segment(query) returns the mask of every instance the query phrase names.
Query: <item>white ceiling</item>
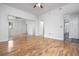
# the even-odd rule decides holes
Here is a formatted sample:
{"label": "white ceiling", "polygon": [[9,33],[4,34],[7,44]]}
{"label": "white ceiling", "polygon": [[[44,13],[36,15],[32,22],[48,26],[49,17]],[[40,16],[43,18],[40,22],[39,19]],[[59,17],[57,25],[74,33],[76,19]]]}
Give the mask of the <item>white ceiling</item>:
{"label": "white ceiling", "polygon": [[47,12],[56,8],[62,7],[63,6],[67,4],[65,3],[43,3],[41,4],[45,7],[43,8],[34,8],[32,7],[36,4],[34,3],[4,3],[7,5],[12,7],[17,8],[19,9],[27,12],[27,11],[36,15],[37,16],[38,16]]}

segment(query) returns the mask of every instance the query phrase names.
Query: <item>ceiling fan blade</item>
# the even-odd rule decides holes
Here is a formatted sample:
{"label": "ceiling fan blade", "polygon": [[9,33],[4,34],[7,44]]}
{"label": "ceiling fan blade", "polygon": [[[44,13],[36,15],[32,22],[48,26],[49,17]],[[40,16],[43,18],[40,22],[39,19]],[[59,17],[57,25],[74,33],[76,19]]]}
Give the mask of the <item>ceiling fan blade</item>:
{"label": "ceiling fan blade", "polygon": [[32,7],[35,8],[37,6],[35,5]]}
{"label": "ceiling fan blade", "polygon": [[44,6],[40,5],[41,8],[44,8],[42,7]]}

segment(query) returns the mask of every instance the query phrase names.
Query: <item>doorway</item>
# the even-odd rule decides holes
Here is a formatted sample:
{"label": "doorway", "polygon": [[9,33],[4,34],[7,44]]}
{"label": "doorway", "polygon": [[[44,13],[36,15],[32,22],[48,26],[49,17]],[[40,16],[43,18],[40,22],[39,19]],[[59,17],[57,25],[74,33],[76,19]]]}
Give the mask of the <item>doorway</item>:
{"label": "doorway", "polygon": [[19,17],[13,16],[9,15],[11,16],[8,16],[8,28],[9,26],[8,31],[9,35],[8,33],[9,39],[9,40],[21,35],[26,35],[27,34],[27,30],[26,21],[23,19]]}
{"label": "doorway", "polygon": [[64,40],[69,40],[69,19],[68,18],[64,18]]}
{"label": "doorway", "polygon": [[39,21],[39,36],[44,39],[44,21]]}
{"label": "doorway", "polygon": [[64,40],[66,41],[75,42],[79,43],[79,14],[76,14],[73,13],[64,15],[65,16],[64,19]]}

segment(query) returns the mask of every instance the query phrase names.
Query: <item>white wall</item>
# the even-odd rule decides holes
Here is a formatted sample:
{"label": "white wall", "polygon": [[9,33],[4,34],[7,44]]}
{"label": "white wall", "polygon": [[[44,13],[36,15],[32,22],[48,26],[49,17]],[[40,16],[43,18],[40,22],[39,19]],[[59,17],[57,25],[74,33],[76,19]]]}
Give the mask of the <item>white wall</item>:
{"label": "white wall", "polygon": [[30,35],[35,35],[35,21],[28,21],[30,20],[26,21],[27,27],[27,34]]}
{"label": "white wall", "polygon": [[39,20],[43,20],[44,22],[45,31],[44,29],[45,33],[44,31],[45,37],[59,39],[60,40],[64,40],[64,14],[73,13],[78,13],[79,11],[79,4],[75,4],[71,3],[73,4],[68,4],[60,8],[55,9],[44,14],[40,16],[39,15]]}
{"label": "white wall", "polygon": [[24,12],[18,9],[7,6],[3,4],[0,4],[0,42],[3,41],[7,41],[8,39],[8,15],[11,15],[19,17],[26,19],[35,20],[37,19],[37,17],[27,12]]}
{"label": "white wall", "polygon": [[39,36],[39,20],[36,20],[35,23],[35,35],[38,36]]}
{"label": "white wall", "polygon": [[79,39],[79,15],[71,15],[70,19],[68,20],[70,20],[69,23],[69,38],[72,38]]}
{"label": "white wall", "polygon": [[42,19],[44,22],[44,29],[45,33],[44,31],[45,37],[57,39],[63,40],[64,35],[63,37],[64,30],[63,32],[64,27],[63,23],[64,25],[63,15],[62,11],[60,9],[57,9],[53,10],[39,17],[41,21]]}

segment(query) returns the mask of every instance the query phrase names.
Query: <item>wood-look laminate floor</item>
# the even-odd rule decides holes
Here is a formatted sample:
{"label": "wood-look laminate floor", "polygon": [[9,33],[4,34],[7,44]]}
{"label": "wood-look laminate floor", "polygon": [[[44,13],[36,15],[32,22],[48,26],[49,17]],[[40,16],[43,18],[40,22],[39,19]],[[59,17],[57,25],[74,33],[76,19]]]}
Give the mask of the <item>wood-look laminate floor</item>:
{"label": "wood-look laminate floor", "polygon": [[29,36],[27,37],[19,37],[15,38],[11,41],[14,41],[9,43],[9,40],[8,42],[4,42],[0,43],[0,55],[3,56],[78,56],[79,54],[79,44],[78,43],[66,42],[59,40],[52,39],[46,38],[42,39],[44,38],[40,37]]}

